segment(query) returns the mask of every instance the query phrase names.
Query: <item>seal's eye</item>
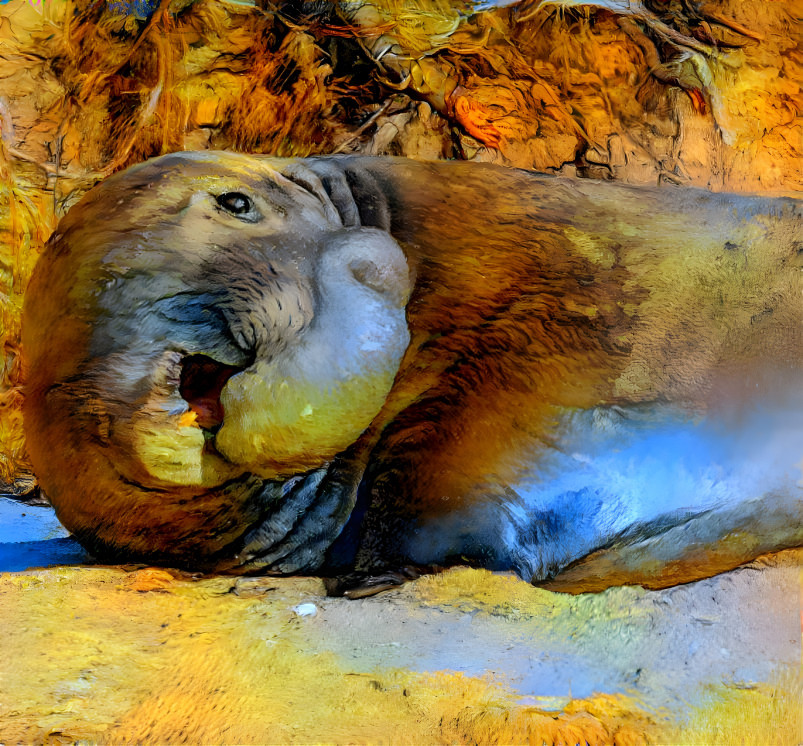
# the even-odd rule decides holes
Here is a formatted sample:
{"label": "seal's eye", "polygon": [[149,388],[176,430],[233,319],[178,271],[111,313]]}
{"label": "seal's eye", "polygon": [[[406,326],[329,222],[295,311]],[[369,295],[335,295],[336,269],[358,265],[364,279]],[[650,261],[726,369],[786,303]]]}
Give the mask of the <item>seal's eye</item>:
{"label": "seal's eye", "polygon": [[252,215],[256,212],[252,200],[245,194],[238,192],[228,192],[216,196],[215,198],[219,206],[228,212],[236,216],[248,216]]}

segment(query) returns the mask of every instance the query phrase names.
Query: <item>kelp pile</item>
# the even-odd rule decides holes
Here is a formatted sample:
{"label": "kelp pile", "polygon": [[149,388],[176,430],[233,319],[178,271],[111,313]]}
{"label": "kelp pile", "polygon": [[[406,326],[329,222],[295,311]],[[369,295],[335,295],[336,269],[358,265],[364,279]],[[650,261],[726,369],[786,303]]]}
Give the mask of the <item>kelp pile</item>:
{"label": "kelp pile", "polygon": [[0,278],[3,360],[0,407],[0,480],[30,489],[20,419],[19,316],[24,289],[39,250],[64,211],[98,179],[151,156],[179,149],[222,148],[287,156],[348,152],[491,161],[523,168],[640,183],[672,182],[735,191],[793,192],[801,153],[801,41],[794,19],[794,1],[722,0],[702,8],[690,0],[486,3],[432,0],[318,2],[251,0],[11,0],[0,6]]}

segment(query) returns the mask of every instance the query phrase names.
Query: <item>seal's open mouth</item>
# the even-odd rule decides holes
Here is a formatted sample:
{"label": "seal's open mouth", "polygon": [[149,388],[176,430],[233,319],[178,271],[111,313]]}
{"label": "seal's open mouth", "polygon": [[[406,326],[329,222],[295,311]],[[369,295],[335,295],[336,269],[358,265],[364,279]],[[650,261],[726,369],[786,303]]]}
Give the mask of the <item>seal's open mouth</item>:
{"label": "seal's open mouth", "polygon": [[244,367],[234,366],[221,363],[203,354],[195,354],[184,358],[181,364],[179,392],[181,396],[189,405],[191,411],[195,413],[198,426],[212,433],[216,433],[223,421],[224,411],[220,398],[222,390],[232,376],[242,371]]}

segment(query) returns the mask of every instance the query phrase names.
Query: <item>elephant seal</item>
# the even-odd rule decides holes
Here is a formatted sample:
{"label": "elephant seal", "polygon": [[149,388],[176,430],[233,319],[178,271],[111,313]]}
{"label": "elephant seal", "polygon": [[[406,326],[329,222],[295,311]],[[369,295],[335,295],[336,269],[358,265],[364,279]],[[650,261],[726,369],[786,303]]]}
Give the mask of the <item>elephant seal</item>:
{"label": "elephant seal", "polygon": [[720,572],[769,551],[800,545],[803,445],[803,260],[798,239],[802,210],[795,200],[712,194],[693,189],[645,188],[563,179],[476,163],[433,163],[355,156],[286,160],[219,152],[164,155],[115,175],[92,190],[64,217],[38,264],[24,302],[25,433],[37,476],[65,526],[95,555],[210,571],[278,573],[313,572],[336,577],[331,591],[356,596],[403,581],[406,568],[467,561],[574,592],[628,582],[660,587]]}

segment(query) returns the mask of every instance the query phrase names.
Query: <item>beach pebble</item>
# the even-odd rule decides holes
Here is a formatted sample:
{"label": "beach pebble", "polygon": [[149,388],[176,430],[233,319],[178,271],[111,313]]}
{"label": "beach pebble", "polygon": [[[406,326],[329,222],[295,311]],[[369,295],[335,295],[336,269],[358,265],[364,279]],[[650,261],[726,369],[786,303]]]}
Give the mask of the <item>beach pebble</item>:
{"label": "beach pebble", "polygon": [[313,603],[303,603],[296,606],[292,609],[296,615],[304,617],[307,616],[313,616],[317,614],[317,606]]}

